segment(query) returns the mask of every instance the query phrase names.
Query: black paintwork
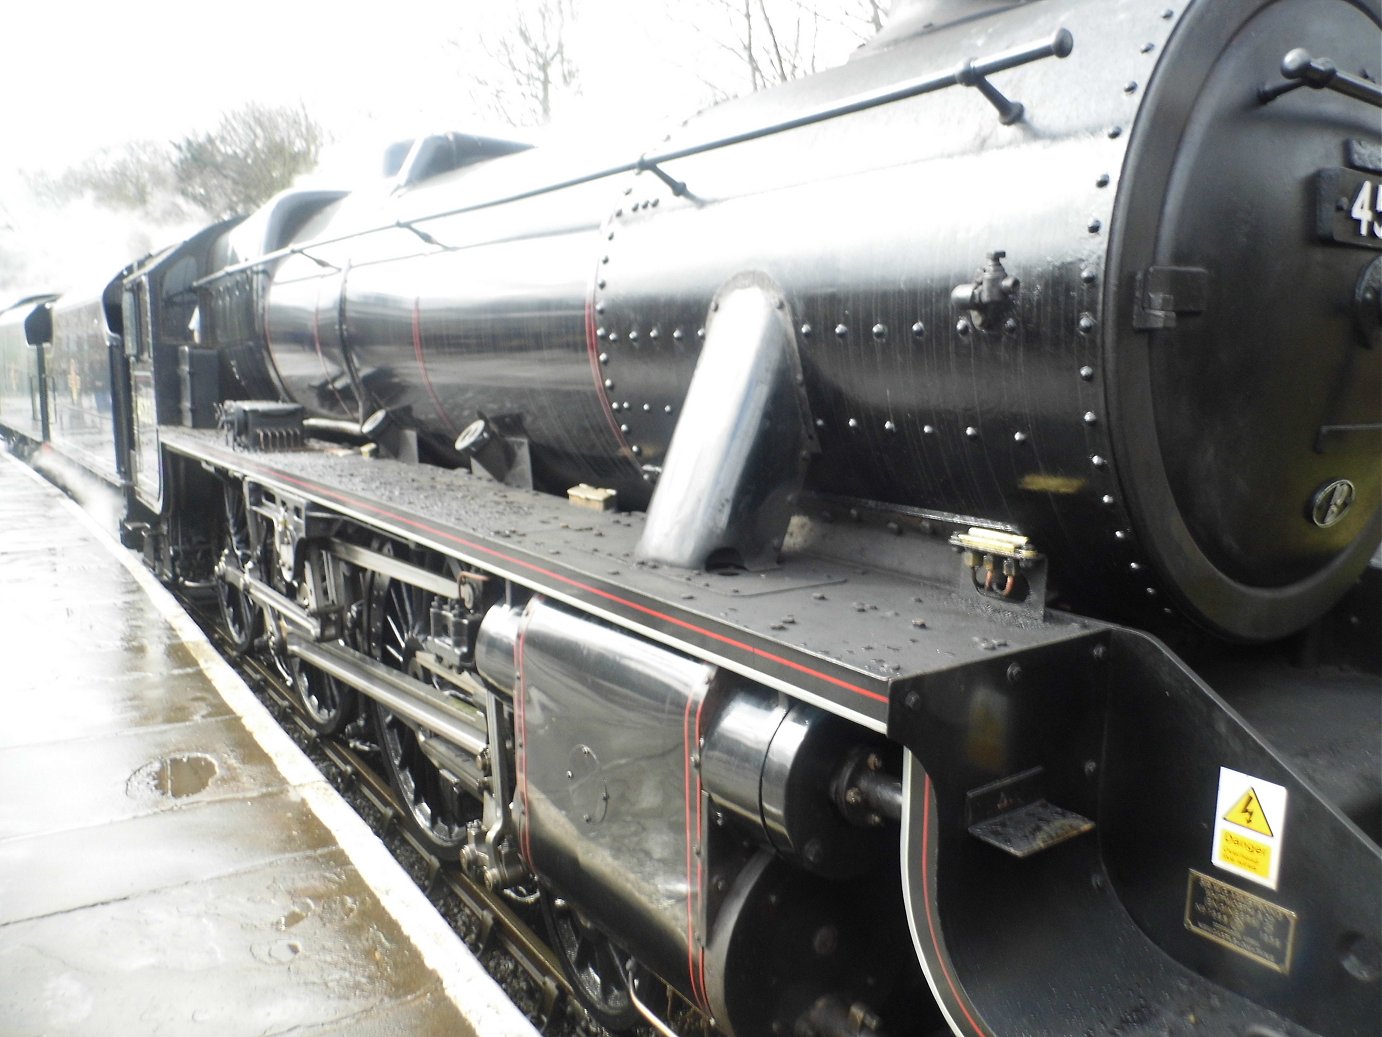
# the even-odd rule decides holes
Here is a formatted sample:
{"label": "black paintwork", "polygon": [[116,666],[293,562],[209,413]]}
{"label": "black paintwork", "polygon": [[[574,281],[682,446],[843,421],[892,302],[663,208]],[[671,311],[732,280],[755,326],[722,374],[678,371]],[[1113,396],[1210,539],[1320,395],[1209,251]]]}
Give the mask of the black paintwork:
{"label": "black paintwork", "polygon": [[[1247,0],[1174,9],[1137,0],[1027,3],[910,34],[900,29],[844,66],[692,118],[642,163],[609,164],[535,150],[476,164],[383,197],[365,193],[328,206],[291,240],[309,255],[273,253],[266,305],[268,350],[280,387],[319,415],[360,420],[379,407],[447,441],[485,412],[527,439],[538,487],[559,493],[579,481],[617,488],[624,508],[645,507],[695,370],[712,299],[736,275],[764,275],[785,293],[819,446],[805,480],[808,490],[969,516],[1026,533],[1052,558],[1052,588],[1076,607],[1143,621],[1169,607],[1231,638],[1266,640],[1302,627],[1347,588],[1381,532],[1374,435],[1355,435],[1323,456],[1314,449],[1320,426],[1376,422],[1382,353],[1359,347],[1351,298],[1366,252],[1316,238],[1307,179],[1342,161],[1347,140],[1377,138],[1370,106],[1341,95],[1302,90],[1261,105],[1255,92],[1299,38],[1346,66],[1375,64],[1378,6],[1365,0],[1312,0],[1305,6]],[[1154,331],[1132,313],[1133,283],[1154,265],[1204,269],[1205,305]],[[1006,123],[980,89],[952,85],[958,66],[1049,41],[1063,28],[1074,37],[1070,56],[1005,67],[986,81],[1024,109]],[[997,251],[1015,285],[1002,303],[976,310],[952,300]],[[1343,522],[1324,530],[1309,522],[1307,502],[1320,485],[1342,477],[1356,484],[1357,501]]]}

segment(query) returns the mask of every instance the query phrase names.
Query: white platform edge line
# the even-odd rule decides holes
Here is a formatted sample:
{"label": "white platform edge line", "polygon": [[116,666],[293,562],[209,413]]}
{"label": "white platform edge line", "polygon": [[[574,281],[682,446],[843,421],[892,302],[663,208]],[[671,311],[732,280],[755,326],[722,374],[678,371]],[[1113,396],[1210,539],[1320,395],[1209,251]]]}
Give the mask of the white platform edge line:
{"label": "white platform edge line", "polygon": [[537,1037],[537,1030],[510,1000],[354,810],[335,791],[205,637],[198,626],[150,571],[76,502],[16,458],[0,450],[0,456],[60,498],[61,502],[130,574],[187,647],[220,694],[285,777],[333,835],[366,882],[441,981],[447,995],[479,1034],[489,1037]]}

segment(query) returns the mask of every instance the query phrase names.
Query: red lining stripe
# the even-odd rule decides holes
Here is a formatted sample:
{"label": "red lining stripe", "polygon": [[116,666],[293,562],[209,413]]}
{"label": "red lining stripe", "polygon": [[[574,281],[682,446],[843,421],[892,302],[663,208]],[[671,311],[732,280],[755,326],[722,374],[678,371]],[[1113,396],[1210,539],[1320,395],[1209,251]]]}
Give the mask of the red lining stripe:
{"label": "red lining stripe", "polygon": [[286,483],[309,490],[327,498],[351,505],[422,532],[460,545],[474,552],[486,555],[595,596],[746,653],[752,658],[762,660],[806,675],[880,703],[889,703],[889,696],[831,675],[765,650],[625,598],[455,534],[374,504],[267,467],[264,469]]}
{"label": "red lining stripe", "polygon": [[522,803],[521,837],[522,853],[531,871],[538,871],[532,856],[530,837],[530,807],[527,776],[526,721],[526,680],[523,663],[523,647],[526,634],[526,612],[519,622],[519,628],[514,647],[514,659],[518,681],[516,708],[516,721],[519,731],[517,751],[520,796]]}
{"label": "red lining stripe", "polygon": [[324,377],[339,405],[342,413],[348,415],[352,413],[346,404],[336,387],[336,379],[332,376],[325,360],[321,344],[319,330],[319,310],[321,287],[319,282],[317,286],[317,296],[314,300],[312,319],[312,335],[315,348]]}
{"label": "red lining stripe", "polygon": [[[698,768],[695,775],[696,829],[698,835],[704,832],[703,807],[703,788],[700,776],[701,772]],[[699,980],[707,1014],[712,1014],[706,985],[705,970],[705,954],[703,946],[699,953]],[[704,871],[705,847],[696,863],[696,890],[704,912]],[[695,737],[694,750],[698,753],[701,745],[702,719],[705,698],[703,694],[697,703],[694,732]]]}
{"label": "red lining stripe", "polygon": [[949,968],[948,959],[941,953],[934,915],[934,905],[931,898],[929,880],[929,854],[931,823],[931,779],[927,773],[924,780],[923,799],[923,833],[921,869],[922,891],[925,904],[925,912],[935,957],[951,993],[953,1003],[957,1005],[974,1032],[982,1037],[989,1036],[971,1014],[965,1000],[961,995]]}
{"label": "red lining stripe", "polygon": [[445,410],[434,389],[426,363],[421,339],[420,324],[420,299],[415,299],[412,314],[412,337],[414,350],[424,386],[439,417],[453,435],[458,434],[458,430]]}
{"label": "red lining stripe", "polygon": [[693,878],[693,858],[696,833],[692,827],[691,801],[693,784],[691,758],[694,751],[690,726],[693,700],[688,697],[683,717],[684,769],[684,818],[686,842],[685,859],[687,888],[686,897],[688,969],[688,977],[692,992],[702,1008],[707,1008],[705,994],[698,980],[695,959],[695,943],[694,900],[698,887]]}

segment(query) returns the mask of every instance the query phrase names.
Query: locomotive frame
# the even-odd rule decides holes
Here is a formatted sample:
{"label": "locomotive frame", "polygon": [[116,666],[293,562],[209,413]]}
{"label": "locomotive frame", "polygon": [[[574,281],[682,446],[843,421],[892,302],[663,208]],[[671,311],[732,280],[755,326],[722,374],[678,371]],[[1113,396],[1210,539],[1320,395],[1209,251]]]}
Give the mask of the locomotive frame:
{"label": "locomotive frame", "polygon": [[[1270,41],[1295,26],[1276,4],[1237,0],[1210,32],[1202,2],[1182,12],[1119,0],[1117,46],[1083,66],[1091,84],[1119,91],[1057,115],[1108,130],[1075,136],[1070,154],[1123,169],[1057,192],[1058,225],[1009,229],[980,253],[915,259],[940,271],[900,297],[882,290],[908,241],[876,206],[855,215],[871,233],[822,264],[795,228],[726,271],[705,243],[772,193],[752,178],[741,199],[704,199],[748,147],[860,117],[890,128],[899,103],[961,89],[987,119],[927,183],[979,168],[964,152],[1056,107],[1055,71],[1099,21],[1091,4],[1001,4],[951,25],[897,27],[877,47],[891,71],[916,47],[960,64],[842,96],[848,73],[711,115],[639,161],[572,173],[506,142],[447,143],[455,181],[400,174],[401,198],[385,222],[336,192],[297,192],[127,268],[99,294],[107,323],[78,352],[109,372],[108,457],[89,467],[125,495],[125,534],[164,580],[214,590],[237,647],[270,654],[324,736],[370,727],[420,840],[500,888],[540,886],[555,942],[595,1017],[614,1027],[656,1018],[647,989],[664,982],[724,1033],[821,1035],[1162,1032],[1356,1035],[1374,1031],[1382,981],[1377,791],[1357,774],[1376,762],[1374,678],[1287,670],[1269,649],[1245,657],[1216,642],[1167,647],[1184,614],[1238,639],[1281,637],[1344,592],[1377,539],[1375,486],[1355,476],[1362,503],[1321,553],[1301,534],[1263,566],[1307,574],[1264,591],[1184,546],[1199,517],[1148,445],[1158,413],[1127,388],[1155,381],[1156,354],[1199,341],[1210,279],[1158,242],[1175,138],[1219,95],[1179,79],[1127,80],[1129,56],[1172,51],[1214,84],[1213,59],[1250,23]],[[1010,399],[1013,356],[1060,410],[991,414],[939,392],[936,425],[878,390],[885,364],[826,351],[820,339],[880,349],[985,347],[1003,363],[967,391]],[[494,395],[512,407],[487,413],[443,379],[446,335],[504,320],[541,302]],[[896,437],[917,434],[912,474],[985,459],[945,508],[900,498],[883,472]],[[1376,86],[1315,59],[1288,56],[1279,80],[1251,99],[1265,109],[1298,82],[1376,104]],[[39,363],[83,306],[32,301],[17,311],[32,349],[2,354]],[[574,411],[511,384],[540,381],[542,364],[589,373]],[[1301,748],[1298,727],[1353,727],[1341,760]],[[996,469],[1039,446],[1047,456],[1004,493]],[[438,257],[478,280],[442,289],[416,258]],[[821,180],[787,185],[788,199],[861,174],[833,158]],[[598,221],[567,215],[621,182],[627,191]],[[509,247],[532,268],[483,280],[485,260]],[[65,448],[60,434],[0,414],[9,434]],[[573,254],[597,269],[572,292],[552,271]],[[1312,628],[1332,663],[1351,643],[1326,620]],[[1376,568],[1347,609],[1375,624]],[[1363,142],[1350,141],[1349,176],[1381,175]],[[1370,264],[1339,327],[1366,316]],[[884,148],[882,184],[915,173]],[[1068,538],[1024,536],[1049,511]],[[548,340],[573,327],[576,346],[560,359]],[[1370,339],[1348,361],[1375,370]],[[1329,704],[1324,719],[1306,717],[1310,693]],[[439,147],[420,141],[413,158],[431,165]],[[1326,264],[1352,268],[1354,252],[1332,250]],[[1380,24],[1374,3],[1349,7]]]}

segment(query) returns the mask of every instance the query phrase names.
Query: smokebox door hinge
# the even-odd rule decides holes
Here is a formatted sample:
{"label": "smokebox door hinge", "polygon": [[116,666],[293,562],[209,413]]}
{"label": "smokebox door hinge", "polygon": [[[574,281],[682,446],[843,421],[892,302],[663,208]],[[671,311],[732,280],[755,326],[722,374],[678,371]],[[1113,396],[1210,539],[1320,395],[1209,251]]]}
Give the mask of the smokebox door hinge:
{"label": "smokebox door hinge", "polygon": [[1200,314],[1206,308],[1208,289],[1208,271],[1202,268],[1153,266],[1136,274],[1134,290],[1133,323],[1134,330],[1155,330],[1176,327],[1178,314]]}

